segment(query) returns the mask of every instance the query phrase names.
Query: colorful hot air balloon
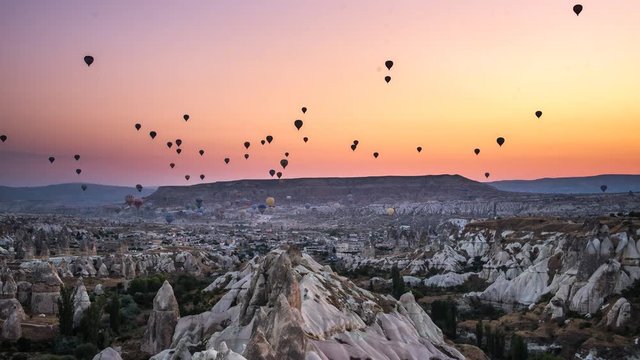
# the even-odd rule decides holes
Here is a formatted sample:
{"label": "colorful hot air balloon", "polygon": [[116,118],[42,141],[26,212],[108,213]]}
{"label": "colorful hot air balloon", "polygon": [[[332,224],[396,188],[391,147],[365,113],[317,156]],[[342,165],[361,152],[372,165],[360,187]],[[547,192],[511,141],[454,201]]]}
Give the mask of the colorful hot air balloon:
{"label": "colorful hot air balloon", "polygon": [[181,146],[182,142],[182,140],[181,139],[177,139],[176,138],[175,143],[179,148]]}
{"label": "colorful hot air balloon", "polygon": [[478,149],[477,147],[475,150],[474,148],[474,153],[477,155],[479,155],[480,151],[479,147]]}
{"label": "colorful hot air balloon", "polygon": [[281,178],[283,174],[281,173],[283,172],[277,172],[276,175],[278,178],[279,180]]}
{"label": "colorful hot air balloon", "polygon": [[390,207],[386,209],[386,214],[389,216],[393,216],[395,213],[395,209],[391,207]]}
{"label": "colorful hot air balloon", "polygon": [[76,174],[79,175],[81,174],[82,170],[78,168],[78,169],[75,170]]}
{"label": "colorful hot air balloon", "polygon": [[601,185],[600,188],[603,193],[606,192],[607,188],[608,188],[607,185]]}
{"label": "colorful hot air balloon", "polygon": [[230,158],[225,158],[224,160],[225,164],[228,164],[230,162]]}
{"label": "colorful hot air balloon", "polygon": [[7,136],[3,134],[4,135],[0,135],[0,141],[4,143],[7,139]]}
{"label": "colorful hot air balloon", "polygon": [[386,83],[389,83],[391,81],[391,77],[389,76],[385,76],[384,80],[385,80]]}
{"label": "colorful hot air balloon", "polygon": [[245,153],[244,156],[245,159],[248,160],[250,155],[247,153]]}
{"label": "colorful hot air balloon", "polygon": [[52,156],[48,158],[48,159],[51,164],[55,161],[55,157]]}
{"label": "colorful hot air balloon", "polygon": [[496,139],[496,143],[497,142],[499,146],[501,146],[505,143],[505,139],[503,137],[499,137]]}
{"label": "colorful hot air balloon", "polygon": [[77,161],[81,160],[80,159],[80,155],[76,154],[75,156],[74,154],[74,159]]}
{"label": "colorful hot air balloon", "polygon": [[298,119],[294,121],[294,126],[298,129],[296,130],[300,130],[300,129],[303,125],[303,121],[299,119]]}
{"label": "colorful hot air balloon", "polygon": [[577,4],[573,6],[573,10],[576,15],[579,16],[583,9],[583,6],[581,4]]}
{"label": "colorful hot air balloon", "polygon": [[200,156],[203,156],[205,152],[203,149],[200,149],[199,152]]}
{"label": "colorful hot air balloon", "polygon": [[281,165],[283,169],[287,169],[286,168],[288,164],[288,160],[287,159],[283,159],[280,161],[280,165]]}
{"label": "colorful hot air balloon", "polygon": [[91,66],[94,61],[94,60],[93,56],[87,55],[88,56],[84,56],[84,62],[85,62],[87,66]]}
{"label": "colorful hot air balloon", "polygon": [[270,207],[274,207],[275,205],[275,198],[273,197],[267,197],[265,201],[265,204]]}
{"label": "colorful hot air balloon", "polygon": [[144,202],[143,199],[139,198],[136,198],[134,201],[133,205],[138,209],[142,206]]}
{"label": "colorful hot air balloon", "polygon": [[373,154],[374,158],[378,158],[379,154],[378,152],[374,152]]}
{"label": "colorful hot air balloon", "polygon": [[419,154],[422,150],[422,147],[418,146],[416,149]]}
{"label": "colorful hot air balloon", "polygon": [[142,191],[143,187],[141,184],[137,184],[136,187],[136,189],[140,192]]}
{"label": "colorful hot air balloon", "polygon": [[392,60],[389,60],[385,61],[385,66],[386,66],[388,70],[392,70],[391,69],[393,65],[394,64]]}
{"label": "colorful hot air balloon", "polygon": [[247,141],[245,143],[244,141],[244,146],[247,150],[250,146],[250,142],[248,141]]}
{"label": "colorful hot air balloon", "polygon": [[139,131],[141,128],[141,124],[137,123],[134,125],[137,131]]}
{"label": "colorful hot air balloon", "polygon": [[184,114],[183,117],[184,120],[187,121],[189,120],[190,116],[188,114]]}
{"label": "colorful hot air balloon", "polygon": [[149,135],[152,139],[156,139],[155,138],[157,135],[158,134],[154,131],[151,131],[149,134]]}
{"label": "colorful hot air balloon", "polygon": [[273,169],[271,169],[270,168],[269,173],[272,178],[276,173],[277,172]]}
{"label": "colorful hot air balloon", "polygon": [[269,135],[265,137],[267,138],[266,139],[269,144],[273,141],[273,136]]}
{"label": "colorful hot air balloon", "polygon": [[542,111],[536,111],[535,114],[537,118],[540,118],[542,115]]}
{"label": "colorful hot air balloon", "polygon": [[307,110],[307,108],[306,107],[302,107],[301,110],[303,114],[305,114]]}
{"label": "colorful hot air balloon", "polygon": [[125,196],[125,204],[129,205],[129,206],[133,205],[133,203],[135,199],[134,195],[129,194]]}

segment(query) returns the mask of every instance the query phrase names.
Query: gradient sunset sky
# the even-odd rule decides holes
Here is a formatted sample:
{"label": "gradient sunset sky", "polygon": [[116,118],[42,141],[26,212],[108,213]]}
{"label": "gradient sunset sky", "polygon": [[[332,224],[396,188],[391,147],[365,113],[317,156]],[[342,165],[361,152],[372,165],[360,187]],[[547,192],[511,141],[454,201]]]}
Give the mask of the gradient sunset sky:
{"label": "gradient sunset sky", "polygon": [[[640,174],[640,2],[636,0],[581,0],[585,10],[577,17],[571,9],[576,2],[560,0],[320,1],[314,0],[98,1],[0,0],[0,132],[10,138],[0,145],[0,185],[25,186],[67,182],[158,185],[199,183],[199,174],[206,174],[205,182],[247,178],[269,178],[268,169],[277,169],[285,151],[291,152],[284,178],[340,176],[458,174],[484,182],[484,172],[491,172],[490,180],[591,175],[605,173]],[[181,156],[164,144],[179,138],[184,142]],[[84,55],[96,57],[91,68],[83,64]],[[276,138],[271,145],[259,145],[268,134]],[[299,132],[292,124],[297,118],[306,122]],[[383,65],[388,58],[396,63],[390,72]],[[355,138],[361,142],[354,153],[349,147]],[[495,141],[499,135],[507,139],[501,149]],[[147,135],[152,129],[159,133],[154,141]],[[46,160],[50,155],[57,157],[53,166]],[[544,113],[540,120],[533,115],[538,109]],[[243,148],[244,141],[252,142],[248,152]],[[134,128],[135,122],[143,125],[138,133]]]}

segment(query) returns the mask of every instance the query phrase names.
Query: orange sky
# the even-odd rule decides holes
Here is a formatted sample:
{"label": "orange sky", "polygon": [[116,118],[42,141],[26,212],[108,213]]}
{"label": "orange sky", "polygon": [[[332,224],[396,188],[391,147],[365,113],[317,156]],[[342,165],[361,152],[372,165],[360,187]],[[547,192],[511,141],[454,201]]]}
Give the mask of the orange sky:
{"label": "orange sky", "polygon": [[[582,1],[585,10],[577,17],[572,11],[573,2],[553,0],[519,1],[322,1],[302,0],[280,1],[22,1],[0,0],[0,132],[10,138],[0,145],[0,185],[32,185],[75,181],[117,184],[185,184],[184,175],[191,174],[191,184],[203,173],[206,181],[268,177],[269,168],[278,169],[285,150],[291,153],[285,177],[395,175],[455,173],[480,181],[490,171],[490,180],[588,175],[603,173],[640,173],[640,20],[640,1]],[[181,137],[183,153],[179,156],[163,144]],[[243,141],[251,141],[250,160],[244,160]],[[276,139],[270,146],[261,146],[259,142],[269,133]],[[96,57],[90,68],[81,61],[87,53]],[[299,132],[292,124],[298,117],[306,122]],[[355,153],[348,148],[355,138],[361,142]],[[383,65],[387,58],[396,63],[390,72]],[[507,139],[502,149],[494,141],[499,135]],[[144,126],[139,133],[132,127],[137,121]],[[147,134],[152,129],[159,133],[154,141]],[[58,158],[52,166],[46,160],[51,154]],[[534,116],[535,110],[544,111],[541,120]],[[387,73],[393,77],[389,85],[383,81]],[[191,114],[188,123],[181,120],[184,113]],[[79,166],[84,172],[78,177],[73,170]],[[78,152],[82,157],[78,163],[71,158]],[[472,154],[475,147],[481,148],[480,157]],[[309,109],[305,116],[299,111],[303,105]],[[202,147],[206,152],[202,158],[196,152]]]}

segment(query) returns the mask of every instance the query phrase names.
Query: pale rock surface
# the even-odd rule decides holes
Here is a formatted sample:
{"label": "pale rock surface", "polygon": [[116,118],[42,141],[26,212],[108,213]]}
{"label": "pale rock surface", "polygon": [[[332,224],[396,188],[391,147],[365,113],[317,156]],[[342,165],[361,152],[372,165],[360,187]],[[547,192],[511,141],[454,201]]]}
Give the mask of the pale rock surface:
{"label": "pale rock surface", "polygon": [[144,335],[142,341],[141,350],[152,355],[157,354],[164,349],[168,348],[172,342],[172,336],[179,318],[179,309],[177,301],[174,295],[172,287],[166,279],[162,286],[158,291],[153,302],[153,311],[149,317]]}
{"label": "pale rock surface", "polygon": [[122,360],[121,356],[116,350],[111,347],[108,347],[104,349],[99,353],[94,356],[92,360]]}

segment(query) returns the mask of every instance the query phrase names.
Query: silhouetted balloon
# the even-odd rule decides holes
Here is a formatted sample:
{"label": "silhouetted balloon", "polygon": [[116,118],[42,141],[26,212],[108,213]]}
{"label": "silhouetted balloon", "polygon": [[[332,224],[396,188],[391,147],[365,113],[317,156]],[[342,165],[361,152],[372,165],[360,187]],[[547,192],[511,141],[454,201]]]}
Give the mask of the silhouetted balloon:
{"label": "silhouetted balloon", "polygon": [[267,205],[262,204],[261,203],[258,207],[259,212],[262,214],[264,213],[267,207],[265,206]]}
{"label": "silhouetted balloon", "polygon": [[141,124],[137,123],[135,125],[136,130],[139,131],[141,128]]}
{"label": "silhouetted balloon", "polygon": [[88,65],[86,66],[91,66],[94,61],[94,60],[93,56],[88,55],[84,57],[84,62]]}
{"label": "silhouetted balloon", "polygon": [[540,111],[536,111],[535,114],[537,118],[540,118],[542,116],[542,112]]}
{"label": "silhouetted balloon", "polygon": [[308,142],[309,138],[308,140],[308,137],[304,137],[303,140],[305,143]]}
{"label": "silhouetted balloon", "polygon": [[49,157],[48,159],[50,163],[53,163],[55,160],[55,158],[53,157]]}
{"label": "silhouetted balloon", "polygon": [[353,144],[357,146],[359,143],[359,141],[358,140],[354,140],[353,143]]}
{"label": "silhouetted balloon", "polygon": [[259,141],[261,142],[261,145],[265,145],[266,141],[264,140]]}
{"label": "silhouetted balloon", "polygon": [[294,121],[294,126],[298,129],[296,130],[300,130],[300,129],[303,125],[303,121],[299,119],[298,119]]}
{"label": "silhouetted balloon", "polygon": [[176,150],[177,154],[180,154],[182,151],[182,149],[178,148]]}
{"label": "silhouetted balloon", "polygon": [[385,76],[385,78],[384,78],[387,84],[388,83],[391,81],[391,77],[389,76]]}
{"label": "silhouetted balloon", "polygon": [[250,146],[250,142],[246,141],[245,143],[244,141],[244,146],[247,150]]}
{"label": "silhouetted balloon", "polygon": [[136,187],[136,189],[140,192],[142,191],[143,187],[141,184],[137,184]]}
{"label": "silhouetted balloon", "polygon": [[573,6],[573,10],[574,12],[577,16],[582,12],[583,8],[584,7],[580,4],[577,4]]}
{"label": "silhouetted balloon", "polygon": [[172,169],[176,166],[175,165],[174,163],[170,163],[169,165]]}
{"label": "silhouetted balloon", "polygon": [[84,191],[86,191],[87,187],[87,185],[83,185],[85,184],[81,185],[81,189]]}
{"label": "silhouetted balloon", "polygon": [[303,114],[305,114],[307,110],[307,108],[306,107],[302,107],[301,110]]}
{"label": "silhouetted balloon", "polygon": [[500,147],[501,146],[504,144],[505,140],[503,137],[498,137],[496,140],[496,141]]}
{"label": "silhouetted balloon", "polygon": [[171,142],[167,142],[166,144],[168,148],[171,148],[173,145],[173,143]]}
{"label": "silhouetted balloon", "polygon": [[284,153],[285,157],[288,157],[290,155],[288,154],[290,153],[286,152]]}
{"label": "silhouetted balloon", "polygon": [[185,175],[185,179],[188,181],[190,179],[190,175]]}
{"label": "silhouetted balloon", "polygon": [[373,154],[374,158],[378,158],[379,154],[378,152],[374,152]]}
{"label": "silhouetted balloon", "polygon": [[282,176],[283,175],[282,172],[277,172],[276,176],[277,176],[279,180]]}
{"label": "silhouetted balloon", "polygon": [[180,139],[176,139],[175,143],[178,147],[181,146],[182,142],[182,140]]}
{"label": "silhouetted balloon", "polygon": [[149,134],[149,135],[153,140],[157,135],[157,133],[155,131],[151,131]]}
{"label": "silhouetted balloon", "polygon": [[82,171],[82,170],[78,168],[78,169],[75,170],[76,174],[80,175]]}
{"label": "silhouetted balloon", "polygon": [[357,145],[355,144],[353,144],[349,147],[351,147],[352,151],[355,151],[357,147]]}
{"label": "silhouetted balloon", "polygon": [[287,169],[286,168],[288,164],[288,160],[287,159],[283,159],[280,161],[280,165],[281,165],[283,169]]}
{"label": "silhouetted balloon", "polygon": [[74,159],[77,161],[79,161],[80,157],[80,155],[76,154],[75,156],[74,154]]}
{"label": "silhouetted balloon", "polygon": [[269,173],[272,178],[276,173],[277,172],[273,169],[271,169],[270,168]]}
{"label": "silhouetted balloon", "polygon": [[484,174],[486,178],[489,178],[490,174],[489,172],[485,172],[485,174]]}
{"label": "silhouetted balloon", "polygon": [[201,156],[203,156],[205,152],[203,152],[205,151],[201,149],[202,150],[199,150],[200,157]]}
{"label": "silhouetted balloon", "polygon": [[7,136],[5,135],[0,135],[0,141],[4,142],[3,143],[7,140]]}
{"label": "silhouetted balloon", "polygon": [[175,220],[174,215],[170,213],[166,213],[165,216],[165,221],[169,224],[170,224]]}
{"label": "silhouetted balloon", "polygon": [[600,188],[603,193],[607,190],[608,186],[607,188],[607,185],[601,185]]}
{"label": "silhouetted balloon", "polygon": [[245,155],[244,153],[244,158],[247,159],[249,158],[249,154],[247,152]]}
{"label": "silhouetted balloon", "polygon": [[479,147],[478,149],[477,147],[475,150],[474,148],[474,153],[477,155],[479,155],[480,151]]}
{"label": "silhouetted balloon", "polygon": [[200,177],[201,180],[204,180],[205,176],[204,174],[201,174]]}
{"label": "silhouetted balloon", "polygon": [[142,206],[144,202],[143,199],[139,198],[136,198],[134,201],[133,205],[138,209]]}
{"label": "silhouetted balloon", "polygon": [[265,137],[267,138],[266,139],[268,143],[271,143],[273,140],[273,136],[269,135]]}
{"label": "silhouetted balloon", "polygon": [[228,164],[230,162],[230,158],[225,158],[224,160],[225,164]]}
{"label": "silhouetted balloon", "polygon": [[420,153],[422,151],[422,147],[419,146],[415,149]]}
{"label": "silhouetted balloon", "polygon": [[184,120],[187,121],[189,120],[190,116],[188,114],[184,114],[183,117]]}
{"label": "silhouetted balloon", "polygon": [[393,64],[394,64],[392,60],[387,60],[386,62],[385,60],[385,65],[389,71],[392,68]]}

